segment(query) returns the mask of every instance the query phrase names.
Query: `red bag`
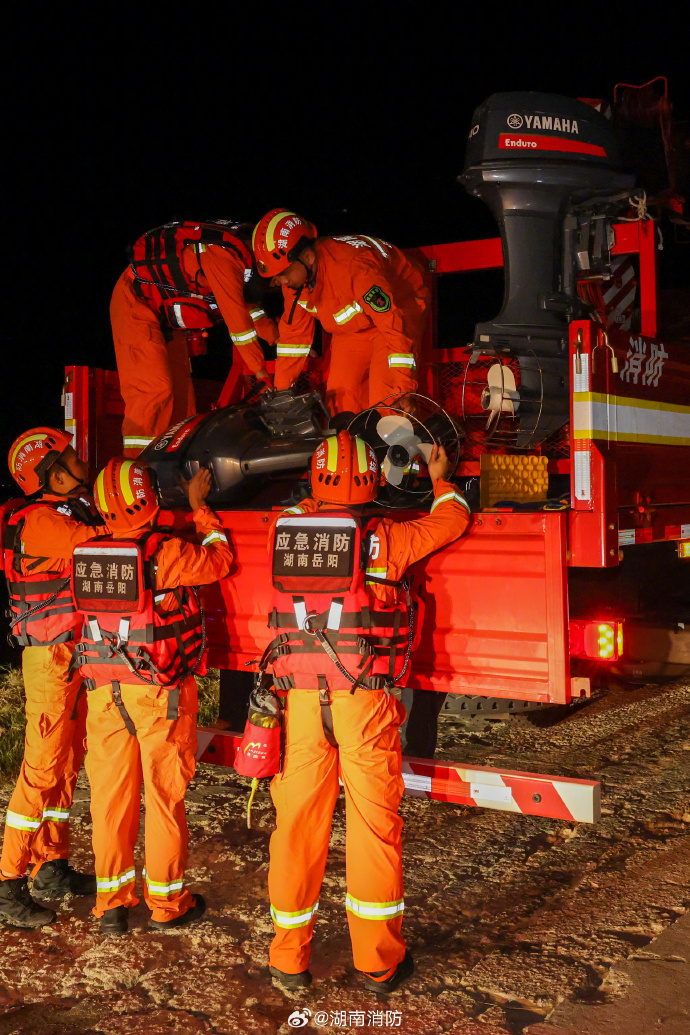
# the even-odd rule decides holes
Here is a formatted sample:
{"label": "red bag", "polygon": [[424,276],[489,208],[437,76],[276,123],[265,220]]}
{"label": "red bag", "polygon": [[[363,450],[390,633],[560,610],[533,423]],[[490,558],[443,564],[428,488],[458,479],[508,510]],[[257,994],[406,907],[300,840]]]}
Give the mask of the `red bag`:
{"label": "red bag", "polygon": [[272,686],[268,688],[260,687],[251,693],[249,705],[249,717],[246,724],[241,744],[235,758],[234,768],[239,775],[255,779],[274,776],[281,770],[281,703]]}

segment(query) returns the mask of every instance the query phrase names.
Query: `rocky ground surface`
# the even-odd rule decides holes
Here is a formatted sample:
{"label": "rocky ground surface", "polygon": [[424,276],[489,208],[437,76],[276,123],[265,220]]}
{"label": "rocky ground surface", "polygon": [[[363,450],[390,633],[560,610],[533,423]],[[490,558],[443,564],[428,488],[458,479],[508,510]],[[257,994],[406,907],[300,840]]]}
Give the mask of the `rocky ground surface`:
{"label": "rocky ground surface", "polygon": [[[5,927],[0,930],[0,1035],[106,1035],[213,1032],[286,1033],[295,1027],[294,1011],[311,1010],[308,1027],[327,1033],[356,1032],[360,1027],[398,1030],[410,1034],[499,1035],[548,1029],[557,1005],[612,1004],[626,996],[630,983],[622,962],[649,952],[649,943],[684,914],[690,902],[690,682],[665,686],[612,691],[588,703],[554,726],[540,730],[525,723],[460,722],[443,716],[438,757],[602,780],[604,816],[595,827],[404,798],[406,897],[405,929],[418,966],[414,978],[386,1001],[362,990],[349,953],[345,912],[344,811],[341,798],[335,817],[330,856],[315,935],[312,988],[292,996],[272,986],[265,964],[271,933],[266,887],[268,844],[274,817],[266,783],[256,798],[252,831],[243,822],[248,783],[229,771],[201,766],[188,795],[190,833],[189,883],[205,895],[210,910],[196,927],[165,935],[147,930],[144,904],[135,909],[129,937],[103,940],[84,900],[64,901],[55,925],[28,933]],[[74,864],[91,865],[88,787],[82,777],[74,810]]]}

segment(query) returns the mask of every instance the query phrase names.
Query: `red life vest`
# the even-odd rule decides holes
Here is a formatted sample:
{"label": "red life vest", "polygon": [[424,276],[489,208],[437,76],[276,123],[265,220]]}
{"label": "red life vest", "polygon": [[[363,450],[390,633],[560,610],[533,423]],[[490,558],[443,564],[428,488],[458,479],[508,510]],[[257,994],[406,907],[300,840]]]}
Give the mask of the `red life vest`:
{"label": "red life vest", "polygon": [[[21,537],[26,519],[31,512],[43,507],[49,507],[71,519],[82,522],[89,528],[102,523],[90,500],[66,498],[63,502],[48,500],[38,500],[33,502],[11,501],[3,507],[2,520],[3,560],[10,605],[7,616],[10,620],[11,633],[20,646],[45,646],[69,641],[75,638],[81,627],[81,617],[75,609],[70,588],[70,563],[61,571],[51,571],[31,574],[31,570],[46,559],[25,554]],[[29,572],[22,574],[22,558]]]}
{"label": "red life vest", "polygon": [[182,254],[185,248],[192,245],[198,257],[207,245],[215,245],[234,251],[245,264],[245,280],[252,267],[252,256],[248,247],[238,234],[244,224],[227,221],[190,221],[173,221],[148,232],[138,239],[132,248],[133,258],[131,268],[134,278],[133,286],[136,294],[147,302],[158,314],[162,324],[174,329],[193,330],[209,328],[219,322],[214,294],[202,292],[198,284],[198,277],[203,274],[201,262],[195,278],[186,273],[182,261]]}
{"label": "red life vest", "polygon": [[[73,559],[72,590],[76,607],[83,621],[81,636],[75,650],[73,666],[83,668],[87,690],[111,683],[114,690],[122,682],[140,682],[178,690],[180,681],[200,667],[205,648],[204,621],[195,590],[184,587],[161,591],[155,588],[155,553],[170,536],[152,531],[138,538],[120,539],[109,535],[95,538],[75,548]],[[168,594],[173,594],[176,606],[169,612],[160,606]],[[168,712],[168,718],[176,718],[177,695],[173,695],[174,705]]]}
{"label": "red life vest", "polygon": [[306,689],[383,689],[405,680],[412,644],[414,611],[405,582],[400,584],[406,596],[391,607],[384,608],[366,588],[367,539],[357,518],[348,512],[330,512],[282,517],[276,522],[272,572],[274,592],[274,605],[267,624],[280,633],[265,651],[262,666],[272,662],[275,686],[282,691],[296,686]]}

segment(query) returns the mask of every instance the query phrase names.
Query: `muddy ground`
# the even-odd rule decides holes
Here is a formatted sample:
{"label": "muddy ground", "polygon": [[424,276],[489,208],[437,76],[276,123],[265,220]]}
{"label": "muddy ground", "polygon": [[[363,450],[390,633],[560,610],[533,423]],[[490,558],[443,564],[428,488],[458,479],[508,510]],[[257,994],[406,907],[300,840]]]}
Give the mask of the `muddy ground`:
{"label": "muddy ground", "polygon": [[[66,900],[54,925],[32,933],[0,928],[0,1035],[101,1035],[215,1032],[270,1033],[291,1031],[290,1013],[310,1009],[309,1028],[335,1034],[375,1027],[416,1034],[501,1035],[516,1033],[547,1017],[564,998],[597,1004],[626,994],[611,970],[616,962],[633,956],[686,911],[690,902],[690,773],[690,682],[612,692],[592,701],[555,726],[543,730],[519,723],[465,723],[443,716],[438,757],[598,779],[603,783],[603,818],[597,826],[578,825],[409,798],[403,800],[406,889],[405,930],[418,966],[414,978],[386,1002],[362,990],[350,958],[345,911],[344,811],[341,798],[335,817],[329,862],[315,933],[311,989],[291,996],[272,986],[265,966],[271,933],[266,886],[268,843],[274,816],[265,782],[254,806],[254,828],[248,832],[243,817],[248,784],[230,771],[201,766],[189,792],[190,854],[188,879],[206,898],[210,908],[201,924],[168,936],[148,931],[143,903],[133,913],[131,934],[123,939],[101,939],[86,900]],[[74,864],[91,866],[88,785],[82,776],[73,815]]]}

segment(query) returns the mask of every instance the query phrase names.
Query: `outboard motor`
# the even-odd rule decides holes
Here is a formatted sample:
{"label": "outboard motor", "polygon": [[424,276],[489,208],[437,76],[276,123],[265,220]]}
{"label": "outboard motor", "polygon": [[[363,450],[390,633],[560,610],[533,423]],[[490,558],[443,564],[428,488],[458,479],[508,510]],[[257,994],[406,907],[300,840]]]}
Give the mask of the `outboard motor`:
{"label": "outboard motor", "polygon": [[473,114],[461,183],[489,206],[500,228],[505,266],[505,293],[502,311],[492,320],[475,326],[474,356],[517,357],[521,376],[514,411],[519,418],[518,447],[536,446],[568,420],[568,321],[588,315],[589,308],[577,298],[576,260],[578,219],[572,214],[589,201],[605,210],[608,202],[622,203],[635,179],[621,170],[620,146],[610,122],[591,106],[571,98],[534,92],[493,94]]}
{"label": "outboard motor", "polygon": [[212,472],[213,484],[209,499],[210,506],[248,504],[277,475],[302,472],[306,469],[316,448],[327,433],[329,416],[317,391],[295,396],[287,392],[267,393],[204,415],[193,416],[169,429],[142,452],[140,458],[156,472],[161,506],[173,508],[185,504],[185,495],[180,482],[180,474],[188,481],[202,466]]}

